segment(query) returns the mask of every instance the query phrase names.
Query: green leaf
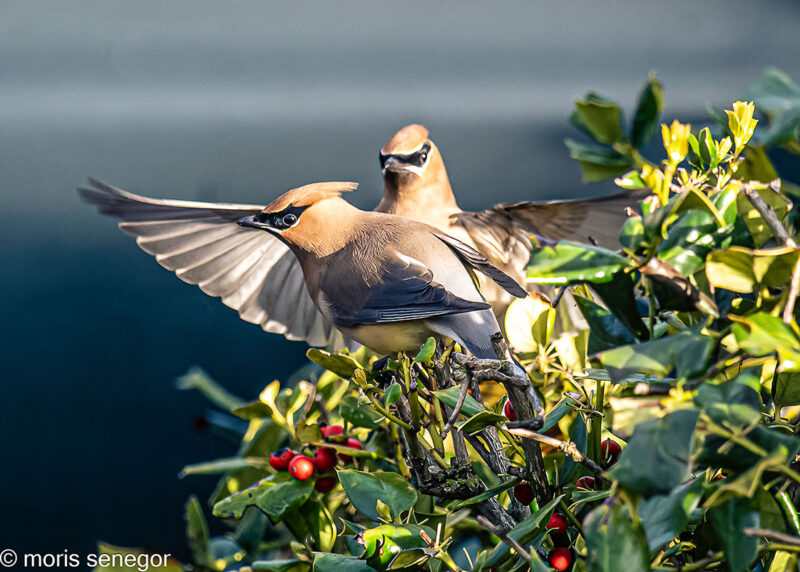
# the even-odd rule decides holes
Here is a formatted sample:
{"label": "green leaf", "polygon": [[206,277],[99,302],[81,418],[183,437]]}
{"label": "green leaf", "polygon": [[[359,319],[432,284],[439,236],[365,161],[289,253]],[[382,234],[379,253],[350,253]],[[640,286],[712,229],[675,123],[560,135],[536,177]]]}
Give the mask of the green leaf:
{"label": "green leaf", "polygon": [[378,472],[368,473],[350,469],[337,471],[340,483],[354,507],[360,512],[373,520],[377,520],[379,515],[376,509],[376,501],[379,499],[390,507],[393,515],[397,517],[412,507],[417,500],[418,494],[408,481],[398,474],[389,472]]}
{"label": "green leaf", "polygon": [[[433,392],[439,400],[452,409],[456,407],[460,394],[461,386],[454,386],[443,390],[438,390]],[[461,414],[471,417],[487,410],[467,393],[461,409]]]}
{"label": "green leaf", "polygon": [[779,318],[763,312],[743,317],[729,314],[729,319],[734,322],[731,328],[737,347],[754,356],[762,356],[777,353],[785,369],[792,369],[800,367],[800,343],[791,328]]}
{"label": "green leaf", "polygon": [[250,566],[254,572],[306,572],[309,570],[309,566],[304,560],[296,559],[257,560],[255,560]]}
{"label": "green leaf", "polygon": [[488,411],[483,411],[463,421],[456,424],[456,428],[467,434],[473,434],[479,432],[488,426],[494,426],[500,423],[504,423],[508,420],[505,416]]}
{"label": "green leaf", "polygon": [[569,395],[565,395],[546,415],[543,425],[539,430],[540,433],[544,433],[554,426],[567,414],[572,410],[571,405],[578,403],[575,399]]}
{"label": "green leaf", "polygon": [[619,187],[630,190],[641,189],[646,186],[645,182],[643,181],[639,172],[634,169],[615,179],[614,182]]}
{"label": "green leaf", "polygon": [[317,364],[343,378],[348,379],[352,376],[354,371],[362,368],[358,362],[348,355],[338,353],[334,353],[314,348],[310,348],[306,354],[309,360]]}
{"label": "green leaf", "polygon": [[611,144],[621,140],[623,136],[621,121],[621,111],[617,103],[599,96],[593,93],[588,93],[585,100],[579,100],[575,102],[577,118],[595,140],[602,143]]}
{"label": "green leaf", "polygon": [[715,343],[713,339],[699,333],[698,328],[685,330],[653,341],[637,344],[622,346],[602,352],[596,356],[608,371],[613,380],[619,380],[634,373],[638,373],[659,377],[666,377],[674,368],[678,378],[683,379],[703,374],[710,360]]}
{"label": "green leaf", "polygon": [[426,548],[411,548],[400,551],[390,562],[388,570],[416,570],[431,558],[430,550]]}
{"label": "green leaf", "polygon": [[698,506],[703,493],[703,484],[702,479],[695,479],[689,483],[681,486],[666,495],[655,495],[647,499],[643,499],[639,502],[637,510],[645,530],[650,550],[653,551],[677,537],[687,524],[691,515]]}
{"label": "green leaf", "polygon": [[567,138],[565,142],[570,152],[570,156],[578,161],[582,171],[584,183],[601,181],[613,178],[626,172],[635,167],[633,160],[607,147],[583,144]]}
{"label": "green leaf", "polygon": [[315,499],[310,499],[303,507],[299,513],[306,521],[311,538],[315,549],[324,552],[328,552],[333,549],[337,534],[336,526],[330,513],[325,505]]}
{"label": "green leaf", "polygon": [[692,209],[682,213],[678,219],[669,228],[667,238],[661,242],[658,248],[659,257],[673,265],[680,272],[686,276],[691,275],[702,268],[706,256],[713,247],[715,242],[714,232],[718,229],[714,217],[706,211]]}
{"label": "green leaf", "polygon": [[237,407],[243,403],[243,400],[233,395],[216,382],[202,369],[194,365],[183,375],[176,379],[176,387],[181,390],[186,390],[193,389],[199,391],[212,403],[224,410],[229,411]]}
{"label": "green leaf", "polygon": [[[737,197],[737,208],[739,215],[747,227],[752,237],[755,247],[761,247],[769,238],[774,236],[773,232],[761,215],[750,202],[744,193],[740,192]],[[786,215],[791,204],[786,197],[769,188],[755,190],[759,195],[775,212],[779,220],[782,220]]]}
{"label": "green leaf", "polygon": [[[570,441],[575,444],[580,452],[585,455],[587,453],[588,439],[586,424],[582,414],[577,414],[570,428],[569,435]],[[573,476],[578,465],[571,456],[567,455],[559,473],[559,484],[563,485],[572,480]]]}
{"label": "green leaf", "polygon": [[264,419],[272,417],[272,410],[268,405],[260,401],[255,401],[240,405],[231,409],[231,413],[242,419],[248,420],[253,419]]}
{"label": "green leaf", "polygon": [[299,481],[295,479],[287,473],[278,473],[262,479],[255,484],[216,503],[213,508],[213,514],[220,518],[240,518],[247,507],[253,505],[265,512],[274,522],[278,522],[290,511],[294,511],[307,500],[312,490],[312,480]]}
{"label": "green leaf", "polygon": [[638,149],[650,141],[655,133],[664,104],[663,97],[663,87],[656,75],[651,73],[639,96],[632,124],[631,141],[634,147]]}
{"label": "green leaf", "polygon": [[257,468],[265,470],[269,467],[268,459],[262,457],[233,457],[184,466],[179,475],[180,478],[191,475],[228,473],[228,472],[245,468]]}
{"label": "green leaf", "polygon": [[793,248],[783,247],[753,250],[738,246],[733,246],[728,248],[710,253],[706,265],[706,273],[710,284],[716,288],[721,288],[741,293],[751,293],[758,287],[767,287],[776,288],[784,286],[789,283],[794,266],[800,254],[800,250]]}
{"label": "green leaf", "polygon": [[358,398],[354,396],[348,396],[341,399],[339,410],[341,417],[356,427],[362,427],[370,429],[376,428],[384,417],[367,404],[361,405]]}
{"label": "green leaf", "polygon": [[186,531],[188,544],[192,554],[193,561],[197,566],[204,567],[210,567],[212,563],[210,551],[210,539],[208,525],[198,498],[192,494],[187,503],[185,509]]}
{"label": "green leaf", "polygon": [[649,550],[641,524],[635,523],[626,506],[618,503],[610,507],[604,504],[599,506],[587,515],[583,525],[586,540],[587,554],[587,569],[599,572],[618,572],[623,570],[629,572],[650,571]]}
{"label": "green leaf", "polygon": [[436,349],[436,341],[433,337],[429,337],[423,345],[418,353],[413,360],[414,363],[426,363],[430,361],[434,354]]}
{"label": "green leaf", "polygon": [[690,473],[690,458],[693,446],[694,430],[699,414],[697,410],[677,410],[661,418],[638,424],[628,444],[623,450],[618,461],[609,472],[609,476],[626,487],[646,495],[667,494],[686,480]]}
{"label": "green leaf", "polygon": [[754,102],[758,110],[766,114],[770,122],[769,129],[760,131],[759,139],[762,144],[769,145],[778,145],[797,139],[800,122],[800,87],[786,74],[776,68],[767,68],[763,73],[761,78],[748,89],[748,98]]}
{"label": "green leaf", "polygon": [[313,572],[378,572],[363,560],[357,557],[330,553],[329,554],[315,553],[313,567]]}
{"label": "green leaf", "polygon": [[625,268],[628,262],[627,258],[605,249],[589,245],[567,241],[559,241],[556,245],[533,248],[527,269],[527,276],[530,282],[542,284],[553,284],[560,285],[577,284],[585,282],[604,282],[612,279],[614,273],[618,272]]}
{"label": "green leaf", "polygon": [[389,406],[397,402],[402,396],[402,388],[397,382],[393,382],[384,392],[384,406],[388,407]]}
{"label": "green leaf", "polygon": [[634,216],[627,218],[619,234],[618,239],[623,248],[633,252],[637,251],[643,246],[645,235],[645,231],[643,222],[641,216]]}
{"label": "green leaf", "polygon": [[603,283],[593,283],[592,288],[605,305],[636,338],[644,340],[649,339],[649,332],[638,311],[634,290],[634,281],[631,275],[623,272],[617,272],[610,281]]}
{"label": "green leaf", "polygon": [[589,326],[588,354],[595,354],[621,345],[634,343],[636,340],[622,322],[609,311],[590,300],[579,296],[574,296],[574,300]]}
{"label": "green leaf", "polygon": [[728,568],[732,572],[746,572],[757,555],[758,545],[758,538],[743,535],[742,529],[746,527],[753,528],[759,528],[759,513],[754,508],[751,500],[743,498],[733,498],[725,503],[711,508],[708,513],[713,527],[722,546]]}
{"label": "green leaf", "polygon": [[800,372],[794,371],[792,372],[781,372],[777,374],[773,386],[773,399],[778,411],[783,407],[800,404]]}
{"label": "green leaf", "polygon": [[695,401],[699,406],[703,408],[716,423],[723,424],[732,424],[736,426],[747,426],[761,419],[761,406],[758,393],[749,385],[753,380],[758,388],[758,376],[753,374],[751,370],[746,370],[732,380],[716,385],[706,383],[699,388]]}

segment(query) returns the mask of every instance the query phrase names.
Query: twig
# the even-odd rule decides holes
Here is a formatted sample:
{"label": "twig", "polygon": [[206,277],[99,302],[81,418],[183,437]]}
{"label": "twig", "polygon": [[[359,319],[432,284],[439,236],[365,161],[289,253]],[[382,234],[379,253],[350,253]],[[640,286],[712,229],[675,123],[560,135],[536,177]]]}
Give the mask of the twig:
{"label": "twig", "polygon": [[457,420],[466,398],[469,387],[469,381],[465,379],[466,380],[461,381],[461,387],[459,397],[453,410],[442,430],[443,434],[447,434],[451,429],[453,425]]}
{"label": "twig", "polygon": [[565,285],[560,288],[551,304],[552,308],[557,308],[561,300],[566,292],[569,286]]}
{"label": "twig", "polygon": [[788,545],[800,547],[800,537],[791,535],[772,530],[760,528],[750,528],[746,527],[742,529],[744,536],[757,537],[762,537],[781,542]]}
{"label": "twig", "polygon": [[782,318],[785,323],[790,324],[793,316],[795,303],[797,298],[800,293],[800,257],[798,257],[793,270],[788,297],[783,310]]}
{"label": "twig", "polygon": [[[797,246],[795,242],[790,236],[783,225],[781,223],[773,209],[764,201],[756,190],[754,182],[743,183],[742,188],[745,195],[767,224],[772,230],[776,237],[782,242],[784,246],[793,247]],[[770,186],[777,184],[779,185],[779,181],[771,181]]]}
{"label": "twig", "polygon": [[512,538],[510,538],[506,532],[499,529],[480,514],[476,519],[479,524],[491,533],[497,536],[508,546],[515,551],[521,556],[530,562],[531,557],[530,553],[521,546],[517,541]]}
{"label": "twig", "polygon": [[574,461],[583,465],[593,472],[602,480],[607,482],[605,478],[602,476],[603,470],[598,464],[581,453],[578,449],[576,444],[570,441],[564,441],[526,429],[520,428],[506,428],[509,433],[516,435],[555,447],[571,457]]}

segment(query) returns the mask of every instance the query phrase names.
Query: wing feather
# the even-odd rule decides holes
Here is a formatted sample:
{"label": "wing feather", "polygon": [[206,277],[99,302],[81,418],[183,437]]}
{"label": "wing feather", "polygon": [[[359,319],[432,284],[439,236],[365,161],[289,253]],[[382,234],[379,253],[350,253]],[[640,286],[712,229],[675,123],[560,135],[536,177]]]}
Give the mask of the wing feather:
{"label": "wing feather", "polygon": [[174,272],[183,281],[197,285],[207,294],[221,298],[223,303],[238,311],[243,320],[260,325],[265,331],[282,334],[289,339],[306,341],[309,345],[339,347],[348,343],[319,312],[308,294],[300,265],[285,245],[266,232],[240,227],[235,223],[241,218],[258,212],[264,207],[259,205],[218,203],[155,199],[133,194],[90,178],[90,187],[77,190],[85,201],[96,206],[101,213],[121,219],[119,226],[124,232],[135,237],[140,248],[154,256],[161,265]]}

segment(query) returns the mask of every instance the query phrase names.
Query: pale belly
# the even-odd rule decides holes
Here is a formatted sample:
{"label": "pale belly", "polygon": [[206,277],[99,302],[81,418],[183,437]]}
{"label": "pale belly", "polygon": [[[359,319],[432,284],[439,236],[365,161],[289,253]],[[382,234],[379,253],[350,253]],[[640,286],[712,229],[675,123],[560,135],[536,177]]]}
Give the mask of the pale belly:
{"label": "pale belly", "polygon": [[424,320],[413,320],[411,321],[389,322],[374,324],[362,324],[347,328],[341,328],[342,332],[359,343],[381,354],[394,354],[401,351],[412,353],[416,353],[429,337],[441,337],[436,335]]}

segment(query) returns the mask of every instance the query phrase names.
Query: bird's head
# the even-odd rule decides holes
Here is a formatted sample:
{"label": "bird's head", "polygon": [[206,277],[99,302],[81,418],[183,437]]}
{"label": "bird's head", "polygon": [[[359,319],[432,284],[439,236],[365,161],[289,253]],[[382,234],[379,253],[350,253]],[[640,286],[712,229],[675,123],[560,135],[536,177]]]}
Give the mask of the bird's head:
{"label": "bird's head", "polygon": [[381,148],[379,156],[383,178],[402,179],[413,179],[425,177],[428,170],[435,162],[434,157],[438,154],[438,150],[433,142],[428,137],[428,131],[423,125],[413,124],[402,128]]}
{"label": "bird's head", "polygon": [[278,197],[257,214],[241,218],[238,222],[239,226],[266,231],[276,236],[290,247],[305,251],[315,250],[331,241],[331,237],[335,237],[337,229],[348,223],[341,218],[344,213],[350,214],[357,210],[341,198],[341,193],[355,190],[359,184],[348,182],[326,182],[306,185],[289,191]]}

